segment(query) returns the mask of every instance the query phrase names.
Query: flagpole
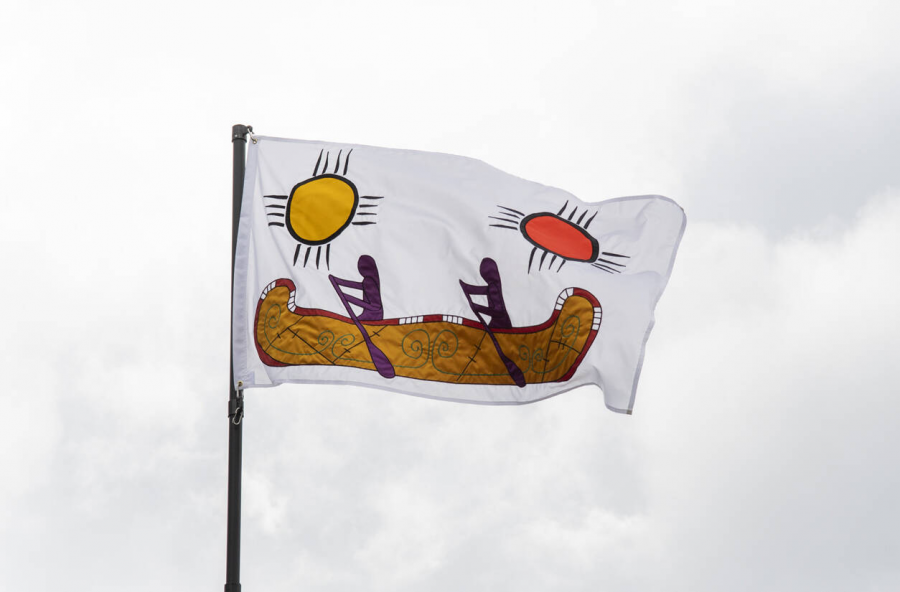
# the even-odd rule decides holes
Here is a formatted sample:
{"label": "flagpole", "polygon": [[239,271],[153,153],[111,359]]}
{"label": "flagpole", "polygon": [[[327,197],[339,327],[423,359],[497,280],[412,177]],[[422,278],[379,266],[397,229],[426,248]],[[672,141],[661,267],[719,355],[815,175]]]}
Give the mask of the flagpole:
{"label": "flagpole", "polygon": [[[233,364],[233,322],[231,322],[229,348],[230,356],[228,421],[229,425],[229,455],[228,478],[226,574],[225,592],[240,592],[240,548],[241,502],[242,422],[244,412],[244,400],[242,390],[235,390]],[[232,129],[233,157],[232,243],[231,287],[232,303],[229,312],[233,311],[235,254],[243,190],[247,134],[253,131],[251,126],[241,125],[234,125]]]}

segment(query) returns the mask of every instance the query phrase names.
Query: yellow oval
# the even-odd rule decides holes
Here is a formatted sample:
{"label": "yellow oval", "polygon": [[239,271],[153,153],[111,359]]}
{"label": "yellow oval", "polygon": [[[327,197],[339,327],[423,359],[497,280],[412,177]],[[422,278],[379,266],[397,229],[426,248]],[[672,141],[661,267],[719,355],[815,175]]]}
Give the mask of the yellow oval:
{"label": "yellow oval", "polygon": [[322,244],[331,240],[349,225],[359,200],[357,189],[348,179],[334,175],[323,175],[302,182],[295,186],[291,193],[287,206],[287,214],[286,218],[288,229],[294,238],[306,244]]}

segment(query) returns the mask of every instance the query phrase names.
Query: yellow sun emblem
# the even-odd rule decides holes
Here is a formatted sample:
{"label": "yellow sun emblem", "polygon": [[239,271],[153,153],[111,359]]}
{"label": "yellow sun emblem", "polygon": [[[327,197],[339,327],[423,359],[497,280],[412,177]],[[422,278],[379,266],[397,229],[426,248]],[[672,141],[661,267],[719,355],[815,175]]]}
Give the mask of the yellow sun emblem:
{"label": "yellow sun emblem", "polygon": [[[303,246],[307,247],[303,262],[305,267],[315,246],[316,250],[315,264],[319,268],[322,251],[322,244],[326,246],[325,257],[326,267],[330,269],[330,243],[350,225],[371,225],[376,223],[372,220],[353,220],[358,216],[374,217],[377,213],[371,210],[377,207],[377,203],[360,204],[361,199],[370,201],[381,200],[382,196],[360,195],[354,183],[346,177],[352,148],[345,157],[342,174],[337,174],[341,167],[342,149],[338,154],[333,171],[328,172],[330,154],[321,150],[315,166],[313,176],[295,185],[288,195],[263,195],[266,199],[277,200],[266,204],[269,226],[285,227],[292,238],[298,242],[292,262],[296,265]],[[323,154],[326,161],[322,164]],[[321,173],[318,168],[322,165]]]}

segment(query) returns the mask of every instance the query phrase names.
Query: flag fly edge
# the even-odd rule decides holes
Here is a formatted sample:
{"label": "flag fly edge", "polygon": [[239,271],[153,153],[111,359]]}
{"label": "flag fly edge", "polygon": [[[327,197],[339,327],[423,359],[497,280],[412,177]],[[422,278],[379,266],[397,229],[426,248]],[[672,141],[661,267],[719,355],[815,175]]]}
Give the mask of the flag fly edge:
{"label": "flag fly edge", "polygon": [[686,228],[687,218],[682,207],[670,198],[663,196],[653,196],[655,197],[669,201],[677,206],[682,210],[683,216],[682,221],[662,285],[653,304],[650,320],[643,338],[639,359],[636,367],[629,404],[626,409],[619,409],[606,404],[607,408],[614,412],[632,415],[636,398],[637,389],[643,366],[646,348],[650,335],[655,324],[655,319],[656,307],[671,277],[676,257]]}

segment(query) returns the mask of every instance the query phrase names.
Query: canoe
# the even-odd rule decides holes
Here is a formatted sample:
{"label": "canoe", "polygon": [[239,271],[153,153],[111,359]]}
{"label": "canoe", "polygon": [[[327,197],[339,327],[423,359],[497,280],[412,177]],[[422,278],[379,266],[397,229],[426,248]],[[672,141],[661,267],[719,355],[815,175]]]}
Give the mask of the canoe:
{"label": "canoe", "polygon": [[[488,333],[479,321],[453,315],[430,314],[426,315],[360,322],[373,342],[388,358],[398,377],[458,384],[515,385],[492,342]],[[375,368],[361,333],[350,318],[333,312],[297,306],[295,285],[290,279],[279,279],[265,287],[258,303],[254,326],[255,344],[261,360],[268,366],[292,366],[315,365],[351,367],[375,372]],[[580,288],[567,288],[559,296],[547,321],[534,326],[492,330],[502,351],[522,370],[528,384],[564,382],[572,377],[594,340],[602,321],[602,308],[594,295]]]}

